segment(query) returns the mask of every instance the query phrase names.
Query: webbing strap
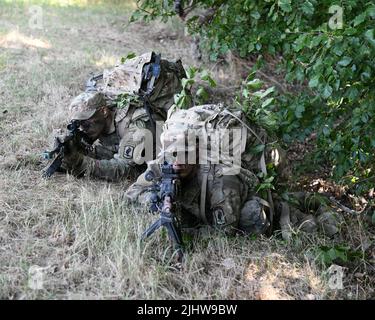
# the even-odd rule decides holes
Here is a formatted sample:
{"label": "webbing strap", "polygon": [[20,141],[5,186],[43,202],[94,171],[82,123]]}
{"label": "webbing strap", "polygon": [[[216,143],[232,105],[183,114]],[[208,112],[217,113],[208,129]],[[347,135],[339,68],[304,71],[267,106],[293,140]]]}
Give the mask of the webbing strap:
{"label": "webbing strap", "polygon": [[208,174],[210,169],[210,165],[208,164],[204,165],[202,165],[203,170],[202,179],[201,193],[200,200],[200,211],[199,209],[200,216],[202,220],[205,224],[208,224],[208,221],[207,221],[205,209],[206,209],[206,200],[207,188]]}
{"label": "webbing strap", "polygon": [[[265,144],[260,137],[256,134],[254,130],[253,130],[241,119],[228,110],[224,108],[223,112],[230,115],[236,119],[250,131],[262,144]],[[269,216],[271,229],[272,231],[274,212],[274,206],[272,196],[270,190],[267,190],[268,200],[270,212]],[[262,172],[267,176],[267,172],[265,160],[265,153],[263,149],[260,161],[260,167]]]}
{"label": "webbing strap", "polygon": [[264,143],[260,137],[256,134],[254,130],[253,130],[241,119],[228,110],[226,109],[224,109],[223,112],[230,115],[236,119],[250,131],[263,145]]}
{"label": "webbing strap", "polygon": [[281,202],[281,211],[280,222],[280,226],[282,233],[282,238],[285,240],[289,240],[291,236],[291,229],[290,214],[290,210],[289,205],[285,202]]}

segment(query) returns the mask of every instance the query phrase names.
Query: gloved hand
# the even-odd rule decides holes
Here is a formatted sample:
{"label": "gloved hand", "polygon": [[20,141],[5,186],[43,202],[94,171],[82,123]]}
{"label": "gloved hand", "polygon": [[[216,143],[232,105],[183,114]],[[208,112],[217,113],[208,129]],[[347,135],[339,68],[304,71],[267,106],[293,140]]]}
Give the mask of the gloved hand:
{"label": "gloved hand", "polygon": [[78,143],[73,139],[65,143],[64,150],[64,155],[62,163],[62,167],[68,171],[69,172],[77,171],[83,162],[84,156],[81,152],[81,148],[80,148]]}

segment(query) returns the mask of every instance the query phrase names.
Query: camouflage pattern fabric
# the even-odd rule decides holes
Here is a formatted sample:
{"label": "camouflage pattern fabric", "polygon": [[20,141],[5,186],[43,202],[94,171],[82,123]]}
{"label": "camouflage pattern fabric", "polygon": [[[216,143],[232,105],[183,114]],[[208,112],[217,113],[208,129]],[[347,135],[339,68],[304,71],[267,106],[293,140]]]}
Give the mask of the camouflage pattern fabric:
{"label": "camouflage pattern fabric", "polygon": [[[255,211],[253,206],[246,205],[248,201],[258,202],[252,198],[259,182],[257,176],[250,170],[242,167],[237,175],[227,175],[223,174],[226,164],[222,163],[213,164],[209,165],[195,165],[195,173],[193,178],[182,181],[182,193],[181,198],[182,214],[181,221],[195,221],[201,224],[206,223],[220,229],[230,232],[240,229],[248,233],[263,233],[268,226],[264,210],[258,208],[264,206],[260,203]],[[162,135],[162,144],[164,151],[169,150],[165,142],[175,135],[168,133],[175,133],[176,137],[181,135],[185,129],[198,128],[206,128],[207,118],[217,121],[225,128],[237,127],[242,128],[242,124],[237,122],[229,115],[219,116],[220,106],[206,105],[196,107],[186,110],[178,110],[170,114],[164,126],[165,130]],[[146,181],[144,173],[126,192],[125,196],[130,202],[148,203],[151,194],[149,190],[151,183]],[[156,177],[160,177],[160,169],[157,164],[162,161],[162,157],[149,164],[149,170],[153,171]],[[201,200],[202,183],[207,176],[207,182],[205,194],[206,202],[202,208]],[[242,138],[247,139],[247,134]],[[245,149],[246,141],[243,150]]]}
{"label": "camouflage pattern fabric", "polygon": [[328,200],[321,195],[315,193],[303,192],[291,192],[287,194],[289,201],[286,201],[275,195],[275,204],[277,219],[280,223],[280,228],[284,239],[289,241],[293,229],[302,231],[308,233],[313,233],[320,232],[330,237],[332,237],[340,231],[340,226],[343,222],[342,217],[333,209],[328,204]]}
{"label": "camouflage pattern fabric", "polygon": [[88,155],[89,157],[94,158],[100,160],[107,159],[107,160],[111,159],[118,153],[119,147],[120,139],[116,132],[113,133],[108,135],[104,135],[100,137],[97,141],[94,142],[93,147],[94,152],[93,153]]}
{"label": "camouflage pattern fabric", "polygon": [[104,70],[103,75],[103,84],[100,91],[104,92],[109,95],[116,96],[123,94],[137,94],[142,84],[142,72],[144,65],[150,62],[152,57],[153,52],[149,52],[132,59],[127,60],[123,63],[111,69]]}
{"label": "camouflage pattern fabric", "polygon": [[[134,160],[135,157],[142,158],[141,154],[144,150],[144,137],[139,133],[144,129],[153,132],[153,126],[146,111],[141,97],[139,93],[142,88],[142,70],[151,60],[154,53],[150,52],[126,61],[122,64],[104,72],[103,83],[97,87],[97,91],[84,92],[74,99],[70,107],[72,119],[85,120],[92,116],[97,109],[104,105],[112,108],[114,115],[114,123],[108,132],[103,133],[93,145],[93,149],[88,154],[75,157],[65,159],[63,165],[67,170],[76,175],[84,175],[114,181],[121,179],[137,177],[145,168],[145,164],[140,164]],[[161,59],[160,64],[161,70],[149,99],[153,121],[164,122],[168,109],[174,104],[174,94],[182,90],[181,79],[186,76],[181,61],[174,63]],[[120,96],[130,97],[125,104],[118,106],[115,102]],[[156,147],[154,144],[154,153],[152,157],[154,160]],[[159,137],[155,137],[154,141],[158,141]]]}
{"label": "camouflage pattern fabric", "polygon": [[[104,179],[111,181],[117,181],[121,179],[131,178],[135,178],[145,169],[145,163],[143,166],[136,163],[135,160],[136,152],[141,153],[143,150],[144,136],[136,133],[143,129],[151,130],[149,120],[146,111],[135,106],[131,106],[126,115],[118,116],[122,112],[117,109],[115,117],[115,132],[104,138],[99,138],[95,146],[95,154],[91,155],[81,155],[79,160],[74,159],[75,163],[64,163],[65,167],[72,173],[79,176],[82,175]],[[120,139],[118,146],[114,143]]]}
{"label": "camouflage pattern fabric", "polygon": [[[252,184],[248,183],[244,184],[238,176],[222,176],[218,165],[212,165],[208,174],[208,178],[205,215],[209,224],[226,232],[231,233],[237,229],[241,229],[249,233],[256,232],[265,222],[260,220],[258,225],[255,223],[252,227],[247,226],[243,228],[240,222],[247,219],[241,216],[241,212],[243,205],[249,197],[253,194],[258,182],[255,175]],[[196,172],[193,178],[183,182],[181,189],[182,191],[181,198],[182,216],[180,217],[184,227],[193,227],[197,225],[206,223],[201,219],[200,204],[201,186],[204,168],[197,164]],[[150,192],[151,183],[145,179],[145,173],[141,174],[135,183],[131,185],[125,193],[125,197],[128,201],[144,205],[148,205],[150,201],[151,191]],[[152,170],[157,178],[160,174],[160,170],[156,161],[148,166],[148,170]],[[250,214],[245,211],[244,215]]]}
{"label": "camouflage pattern fabric", "polygon": [[[210,164],[208,172],[205,209],[203,217],[201,202],[202,183],[208,165],[195,165],[195,175],[187,181],[182,181],[182,193],[181,197],[182,215],[181,220],[196,224],[202,224],[206,223],[229,232],[238,229],[251,234],[261,234],[267,231],[269,224],[266,213],[269,209],[269,203],[256,195],[256,188],[259,183],[256,173],[261,172],[259,154],[251,151],[262,142],[265,144],[270,140],[263,129],[249,124],[247,121],[235,123],[230,116],[211,113],[219,106],[208,105],[194,107],[188,110],[178,110],[171,112],[164,126],[165,130],[161,137],[164,151],[170,152],[168,144],[175,137],[183,136],[187,128],[207,127],[206,118],[214,119],[224,127],[246,125],[248,129],[244,137],[246,141],[243,153],[240,173],[233,175],[223,175],[223,164]],[[297,201],[299,205],[291,205],[275,197],[276,217],[279,222],[284,238],[287,238],[290,228],[296,227],[303,231],[311,233],[319,230],[330,236],[338,232],[338,216],[328,207],[316,197],[301,193]],[[151,183],[145,180],[145,174],[142,174],[134,184],[129,187],[124,196],[131,202],[149,204]],[[276,148],[272,145],[267,148],[265,153],[266,163],[272,162],[276,165],[283,163],[282,152],[275,152]],[[157,164],[162,162],[162,157],[148,164],[148,170],[152,170],[156,178],[160,177],[160,168]],[[241,114],[237,114],[240,119]]]}
{"label": "camouflage pattern fabric", "polygon": [[[142,71],[145,66],[150,63],[153,56],[153,52],[149,52],[138,57],[128,60],[123,64],[117,66],[109,70],[105,70],[103,74],[103,85],[98,87],[98,91],[105,93],[108,101],[112,101],[121,95],[130,95],[139,96],[140,92],[143,88],[142,75]],[[181,79],[187,77],[181,61],[172,62],[162,59],[160,62],[160,75],[155,83],[154,88],[149,98],[153,112],[161,114],[165,118],[168,110],[174,103],[174,95],[182,90]]]}

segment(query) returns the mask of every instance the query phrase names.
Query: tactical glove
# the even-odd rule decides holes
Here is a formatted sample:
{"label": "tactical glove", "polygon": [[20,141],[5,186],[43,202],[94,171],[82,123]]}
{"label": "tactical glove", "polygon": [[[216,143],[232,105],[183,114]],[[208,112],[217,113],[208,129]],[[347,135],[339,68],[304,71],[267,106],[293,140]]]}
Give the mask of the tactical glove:
{"label": "tactical glove", "polygon": [[70,140],[65,144],[64,149],[64,155],[62,163],[62,167],[71,173],[78,169],[81,166],[84,156],[81,152],[81,149],[76,141],[72,140]]}

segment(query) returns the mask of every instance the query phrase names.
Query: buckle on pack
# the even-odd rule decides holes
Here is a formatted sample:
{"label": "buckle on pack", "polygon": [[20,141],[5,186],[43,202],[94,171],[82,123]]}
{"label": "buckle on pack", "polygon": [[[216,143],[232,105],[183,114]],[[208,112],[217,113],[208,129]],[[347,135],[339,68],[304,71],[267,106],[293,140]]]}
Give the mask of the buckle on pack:
{"label": "buckle on pack", "polygon": [[206,173],[207,174],[210,170],[211,167],[210,164],[203,164],[202,166],[201,164],[201,169],[202,173]]}

